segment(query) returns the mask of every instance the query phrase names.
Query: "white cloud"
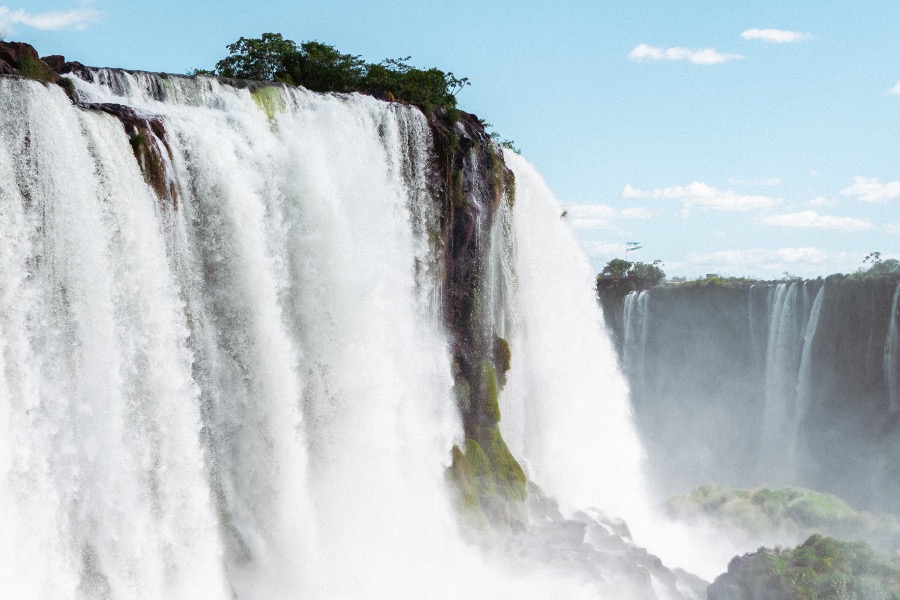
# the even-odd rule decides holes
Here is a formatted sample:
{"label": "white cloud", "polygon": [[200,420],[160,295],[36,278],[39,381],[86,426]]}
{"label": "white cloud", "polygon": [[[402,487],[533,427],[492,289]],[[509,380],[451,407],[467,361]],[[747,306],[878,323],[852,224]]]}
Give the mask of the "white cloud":
{"label": "white cloud", "polygon": [[893,223],[885,225],[884,229],[886,233],[894,235],[900,235],[900,223]]}
{"label": "white cloud", "polygon": [[882,184],[877,178],[854,177],[854,183],[852,186],[842,189],[840,193],[846,196],[854,197],[861,201],[877,203],[893,200],[900,198],[900,181],[894,181]]}
{"label": "white cloud", "polygon": [[834,201],[830,200],[823,196],[819,196],[808,201],[809,206],[814,207],[818,207],[834,205],[835,203]]}
{"label": "white cloud", "polygon": [[788,247],[777,249],[768,249],[758,248],[742,250],[727,250],[709,253],[691,253],[686,255],[683,260],[677,263],[679,268],[692,270],[696,273],[717,272],[723,275],[735,275],[740,276],[750,274],[759,277],[779,278],[786,271],[808,276],[813,276],[825,273],[852,272],[859,266],[861,257],[855,254],[841,251],[833,252],[814,247]]}
{"label": "white cloud", "polygon": [[94,9],[85,7],[66,11],[50,11],[35,13],[29,13],[22,9],[12,10],[7,7],[0,6],[0,30],[8,31],[18,24],[41,30],[83,30],[103,17],[104,12]]}
{"label": "white cloud", "polygon": [[694,50],[682,47],[660,48],[641,43],[628,54],[629,60],[676,61],[685,60],[694,64],[710,65],[715,64],[720,64],[745,58],[738,54],[722,53],[712,48]]}
{"label": "white cloud", "polygon": [[873,228],[872,223],[867,220],[848,217],[837,217],[829,215],[822,215],[810,210],[793,213],[773,215],[759,219],[758,223],[767,226],[776,227],[816,229],[822,230],[850,232],[864,231]]}
{"label": "white cloud", "polygon": [[900,95],[900,82],[899,82],[893,86],[888,92],[889,94]]}
{"label": "white cloud", "polygon": [[642,190],[627,184],[620,195],[626,198],[655,199],[671,199],[680,200],[683,204],[685,209],[695,206],[699,206],[715,210],[744,212],[755,209],[774,206],[780,201],[775,197],[760,195],[748,195],[738,194],[731,190],[719,190],[701,182],[694,182],[686,186],[680,186],[647,190]]}
{"label": "white cloud", "polygon": [[770,43],[791,43],[811,40],[815,37],[809,33],[804,33],[786,30],[772,29],[761,29],[753,28],[742,32],[741,37],[746,40],[758,40]]}
{"label": "white cloud", "polygon": [[642,207],[634,207],[621,210],[602,204],[582,204],[566,206],[567,219],[571,227],[578,229],[610,229],[619,221],[627,219],[648,219],[656,215],[658,211],[652,211]]}

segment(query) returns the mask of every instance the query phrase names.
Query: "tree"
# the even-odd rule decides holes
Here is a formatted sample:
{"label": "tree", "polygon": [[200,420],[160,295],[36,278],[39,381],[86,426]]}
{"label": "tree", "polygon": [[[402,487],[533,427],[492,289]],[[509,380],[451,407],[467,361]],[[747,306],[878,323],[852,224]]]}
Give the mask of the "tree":
{"label": "tree", "polygon": [[628,273],[629,277],[633,277],[640,280],[648,288],[657,285],[665,279],[665,274],[661,268],[662,262],[658,259],[649,264],[641,262],[636,262]]}
{"label": "tree", "polygon": [[215,74],[226,77],[266,81],[277,81],[302,86],[317,92],[366,92],[372,94],[390,94],[394,99],[426,107],[438,106],[451,108],[456,106],[456,95],[471,82],[466,78],[461,78],[436,68],[420,69],[408,64],[409,57],[385,60],[376,64],[368,64],[359,56],[342,53],[332,46],[315,41],[308,41],[298,45],[294,41],[284,39],[281,34],[265,33],[259,38],[241,38],[236,42],[227,46],[230,55],[216,63]]}
{"label": "tree", "polygon": [[634,264],[624,259],[615,258],[610,260],[601,272],[600,276],[607,278],[626,277]]}
{"label": "tree", "polygon": [[447,73],[437,68],[424,70],[413,67],[407,62],[411,57],[395,59],[387,59],[377,64],[369,64],[364,83],[365,90],[371,93],[384,93],[388,92],[398,99],[417,104],[426,104],[456,107],[456,94],[470,84],[467,78],[458,78],[451,72]]}
{"label": "tree", "polygon": [[596,284],[598,293],[613,292],[623,295],[631,291],[648,289],[662,282],[666,277],[661,267],[663,263],[658,259],[650,263],[637,262],[633,263],[623,259],[615,258],[610,260],[597,277]]}
{"label": "tree", "polygon": [[366,62],[359,56],[341,53],[335,47],[315,41],[308,41],[301,44],[301,55],[299,71],[291,72],[293,83],[299,84],[313,91],[328,92],[341,92],[346,93],[359,90],[367,72]]}
{"label": "tree", "polygon": [[241,38],[228,46],[229,56],[217,62],[215,70],[218,75],[225,77],[263,81],[275,81],[291,77],[298,71],[302,59],[301,51],[293,40],[285,40],[281,34],[265,33],[259,38]]}
{"label": "tree", "polygon": [[857,275],[863,277],[870,277],[887,276],[900,274],[900,261],[894,258],[881,260],[881,253],[876,251],[868,254],[863,260],[863,264],[870,264],[867,269],[862,267],[857,271]]}

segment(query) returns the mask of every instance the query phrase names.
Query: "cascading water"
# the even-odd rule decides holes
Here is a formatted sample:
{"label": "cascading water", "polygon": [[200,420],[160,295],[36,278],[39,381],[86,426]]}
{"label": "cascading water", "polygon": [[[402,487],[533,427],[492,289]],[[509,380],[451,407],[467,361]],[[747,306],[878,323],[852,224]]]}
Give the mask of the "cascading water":
{"label": "cascading water", "polygon": [[784,460],[783,448],[791,443],[792,426],[797,410],[797,390],[802,350],[802,333],[808,318],[808,294],[806,284],[795,282],[790,284],[780,284],[773,290],[774,298],[770,315],[765,374],[766,392],[763,416],[761,445],[762,453],[760,466],[768,476],[783,480],[788,474],[788,461]]}
{"label": "cascading water", "polygon": [[900,332],[898,332],[898,300],[900,300],[900,285],[899,283],[892,298],[890,317],[884,352],[884,363],[885,383],[888,393],[889,412],[896,412],[900,406],[898,384],[900,365],[898,358],[900,354]]}
{"label": "cascading water", "polygon": [[623,368],[626,374],[632,381],[639,382],[643,381],[645,375],[643,370],[649,324],[648,306],[649,294],[645,291],[629,293],[625,298],[624,315],[624,323]]}
{"label": "cascading water", "polygon": [[641,448],[631,420],[627,386],[617,366],[615,352],[603,328],[602,315],[594,297],[592,269],[562,218],[560,204],[534,169],[516,154],[506,152],[505,159],[516,176],[516,198],[511,217],[514,246],[512,250],[517,287],[509,296],[508,316],[509,343],[514,359],[501,400],[501,428],[514,454],[524,458],[534,479],[569,508],[596,505],[616,516],[630,516],[645,503],[640,474]]}
{"label": "cascading water", "polygon": [[[595,597],[594,587],[546,570],[510,577],[461,540],[445,481],[451,446],[462,437],[441,306],[441,260],[429,238],[438,217],[426,183],[432,143],[429,125],[418,110],[361,96],[320,95],[293,88],[236,89],[213,80],[98,70],[90,83],[73,79],[82,101],[120,105],[155,125],[130,139],[116,117],[73,106],[59,88],[0,77],[0,511],[0,596],[27,600],[222,599],[252,600],[366,598],[506,598]],[[488,304],[515,357],[504,397],[503,429],[539,481],[571,507],[593,505],[624,516],[640,497],[638,440],[630,423],[626,389],[593,299],[591,269],[559,218],[560,208],[529,165],[508,153],[517,177],[517,209],[496,220],[511,262],[497,260]],[[133,156],[145,144],[156,152],[143,156],[158,178],[150,186]]]}
{"label": "cascading water", "polygon": [[787,463],[795,478],[799,476],[800,469],[797,460],[797,453],[803,418],[813,402],[812,393],[812,348],[820,318],[825,295],[825,287],[821,286],[816,294],[809,316],[803,339],[803,345],[799,369],[792,429],[791,433],[788,438],[789,450]]}

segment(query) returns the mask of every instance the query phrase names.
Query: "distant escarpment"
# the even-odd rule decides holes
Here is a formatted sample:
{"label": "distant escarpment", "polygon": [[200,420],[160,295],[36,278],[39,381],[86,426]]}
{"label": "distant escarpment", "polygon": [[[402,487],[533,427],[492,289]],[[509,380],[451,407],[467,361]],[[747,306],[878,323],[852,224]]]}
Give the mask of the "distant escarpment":
{"label": "distant escarpment", "polygon": [[900,511],[900,350],[898,303],[900,277],[888,275],[876,277],[832,276],[824,280],[732,285],[671,285],[621,296],[601,295],[605,315],[613,330],[620,360],[630,384],[635,413],[648,451],[648,466],[665,497],[701,484],[724,484],[742,487],[766,485],[798,485],[835,494],[862,509]]}

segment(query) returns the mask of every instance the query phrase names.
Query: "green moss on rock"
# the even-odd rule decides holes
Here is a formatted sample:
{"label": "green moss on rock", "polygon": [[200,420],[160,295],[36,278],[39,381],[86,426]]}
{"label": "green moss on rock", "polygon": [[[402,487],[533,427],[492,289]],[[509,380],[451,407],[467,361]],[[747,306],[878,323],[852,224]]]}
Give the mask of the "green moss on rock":
{"label": "green moss on rock", "polygon": [[799,599],[822,600],[900,600],[900,565],[875,551],[865,542],[848,542],[816,534],[794,550],[786,550],[761,548],[755,553],[734,558],[729,565],[727,573],[717,578],[708,589],[708,600],[790,600]]}
{"label": "green moss on rock", "polygon": [[481,371],[482,377],[481,388],[484,414],[495,422],[499,422],[501,418],[499,403],[499,389],[495,367],[490,361],[484,360],[481,364]]}
{"label": "green moss on rock", "polygon": [[267,116],[270,121],[275,119],[275,115],[285,110],[284,102],[280,92],[280,89],[274,86],[265,86],[251,92],[251,97],[257,105]]}
{"label": "green moss on rock", "polygon": [[743,534],[750,540],[769,538],[777,534],[802,539],[817,532],[843,539],[861,539],[881,550],[889,552],[900,550],[900,521],[892,515],[879,515],[856,510],[836,496],[794,487],[745,490],[708,485],[694,489],[689,495],[672,498],[667,504],[667,510],[673,518],[687,522],[702,519],[731,534]]}

